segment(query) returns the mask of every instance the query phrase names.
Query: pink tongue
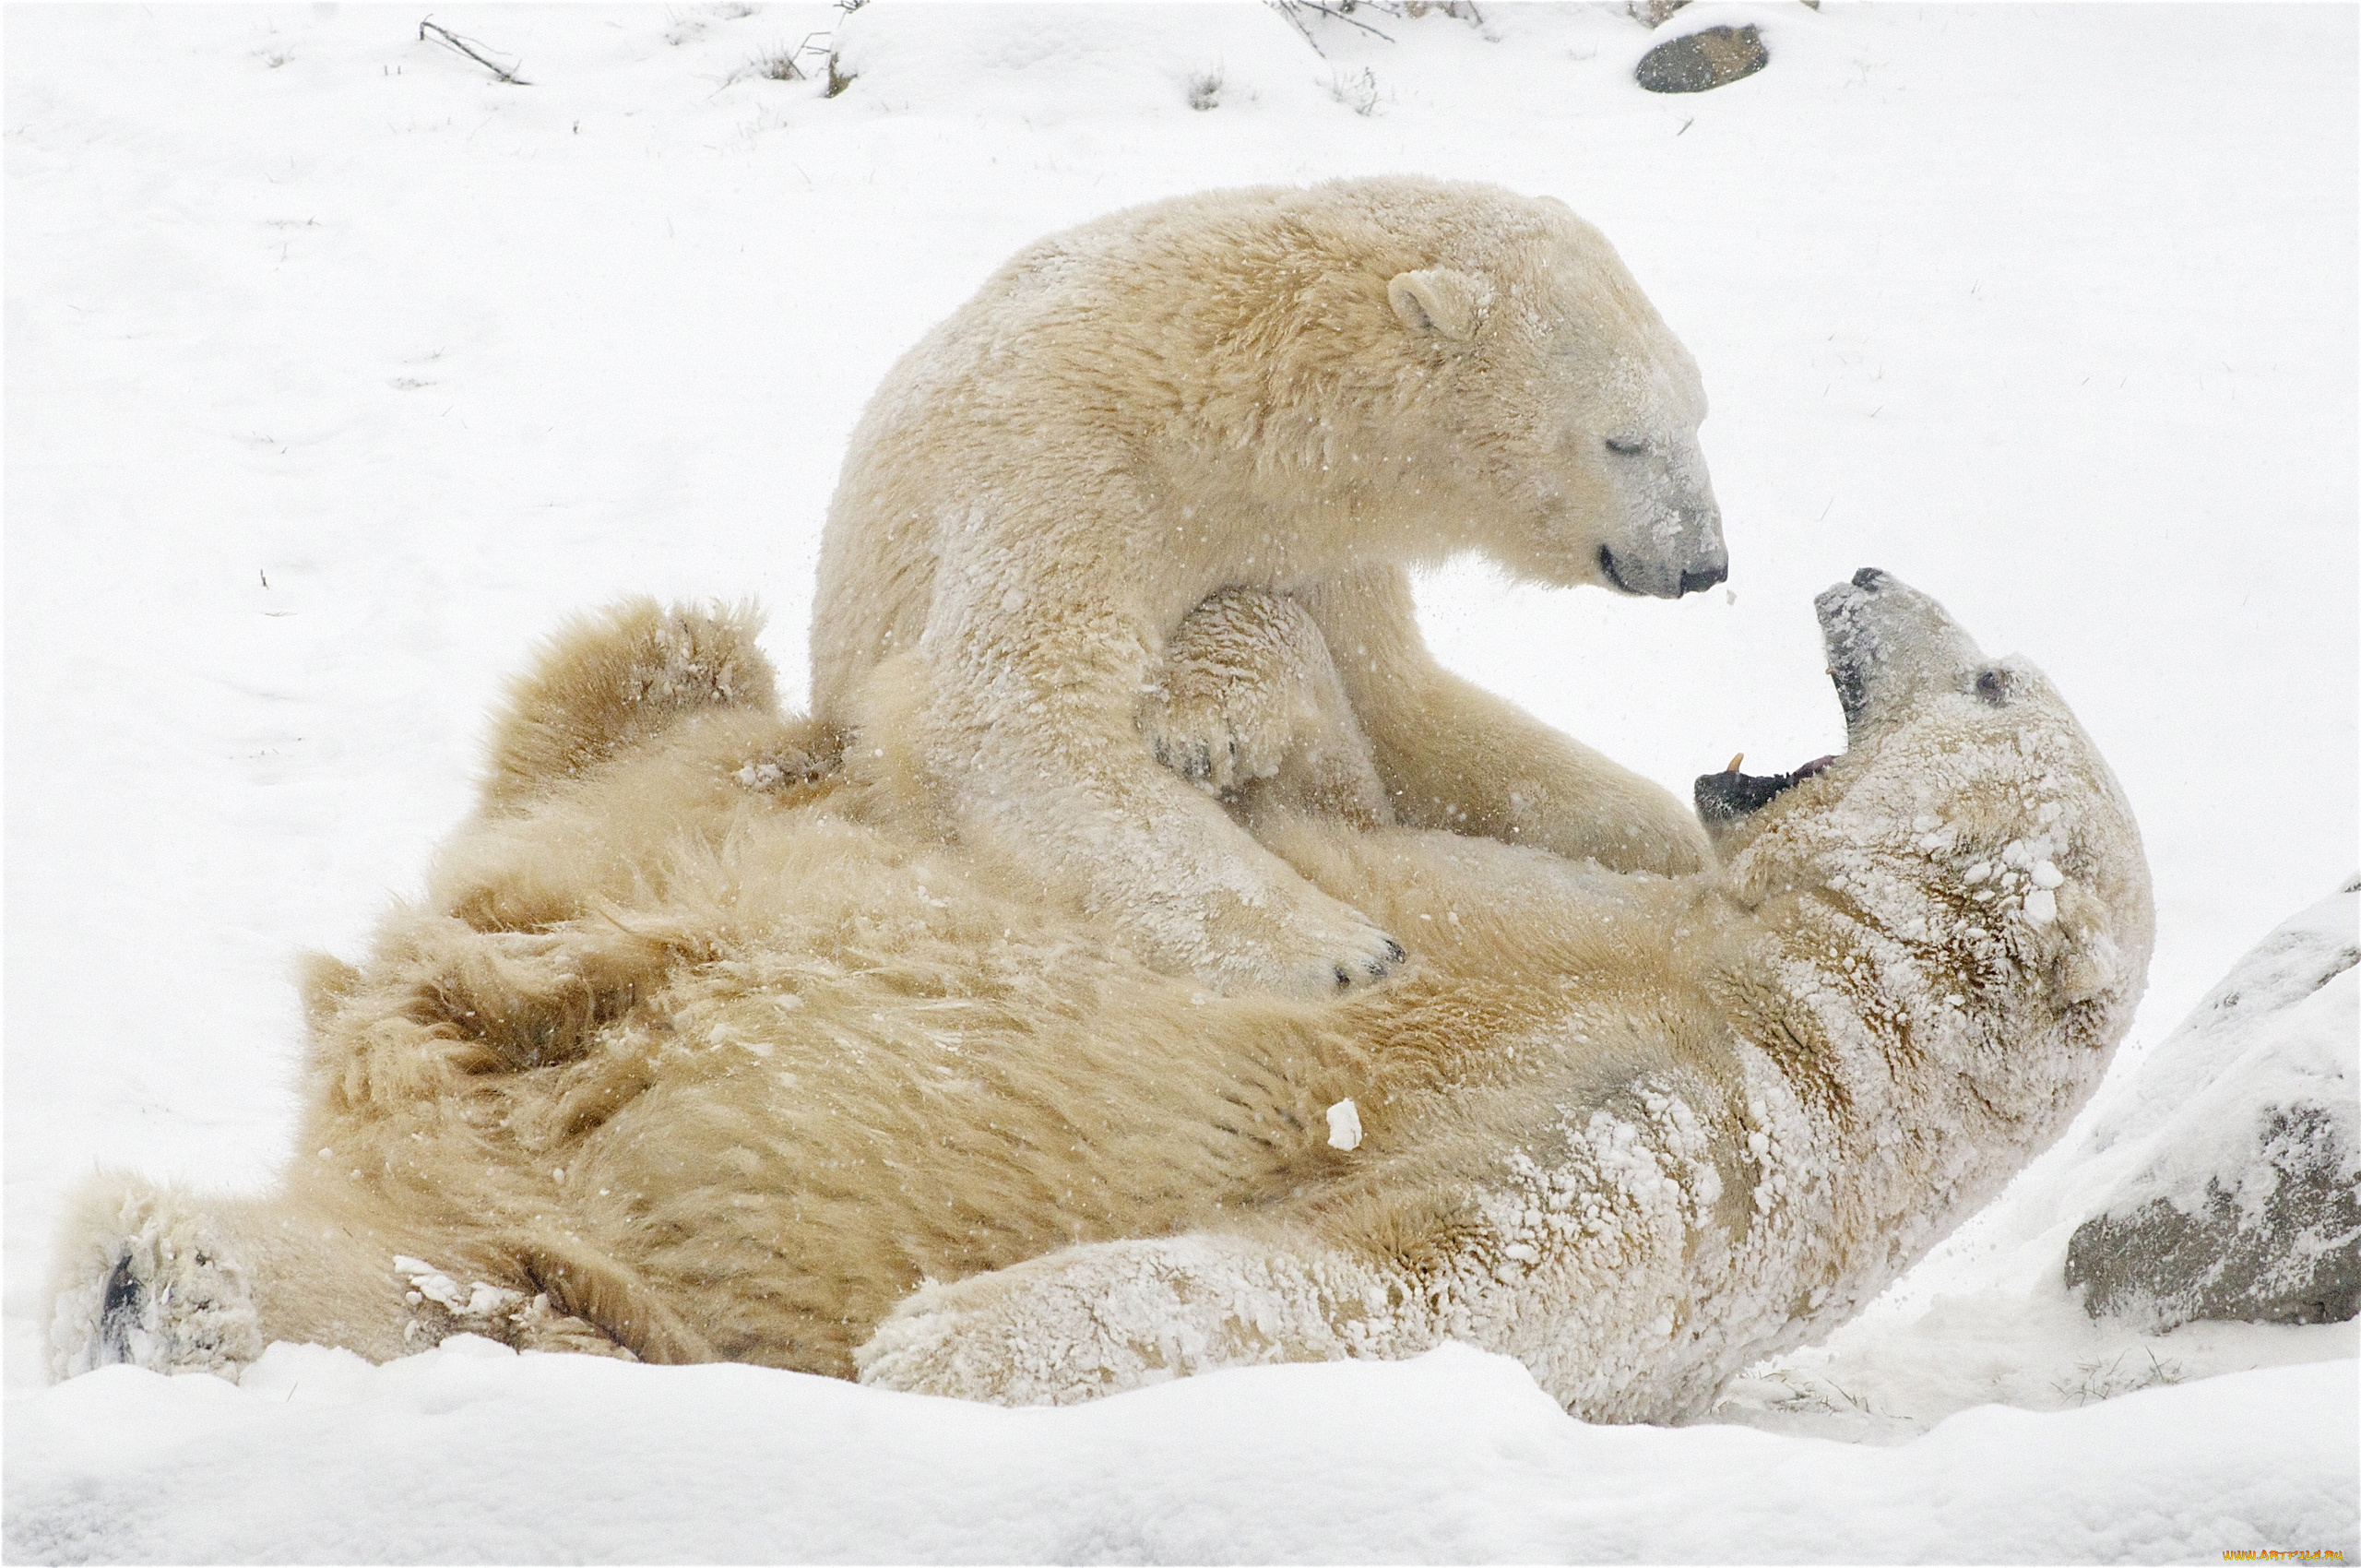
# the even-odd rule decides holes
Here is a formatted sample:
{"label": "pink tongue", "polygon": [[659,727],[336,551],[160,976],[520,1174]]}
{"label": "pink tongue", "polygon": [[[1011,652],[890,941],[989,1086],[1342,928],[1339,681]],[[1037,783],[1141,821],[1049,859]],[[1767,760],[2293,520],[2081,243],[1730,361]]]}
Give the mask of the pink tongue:
{"label": "pink tongue", "polygon": [[1801,766],[1794,771],[1793,778],[1798,781],[1811,777],[1824,770],[1836,760],[1834,754],[1815,759]]}

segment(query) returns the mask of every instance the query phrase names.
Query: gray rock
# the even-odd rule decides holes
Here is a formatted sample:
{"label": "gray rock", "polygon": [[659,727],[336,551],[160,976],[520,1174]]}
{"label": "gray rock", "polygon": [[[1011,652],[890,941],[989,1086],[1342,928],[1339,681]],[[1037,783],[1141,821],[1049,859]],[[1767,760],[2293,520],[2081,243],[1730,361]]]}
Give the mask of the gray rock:
{"label": "gray rock", "polygon": [[2242,1213],[2237,1193],[2210,1182],[2201,1211],[2187,1213],[2167,1197],[2154,1198],[2121,1218],[2104,1214],[2079,1226],[2070,1241],[2063,1276],[2069,1287],[2085,1287],[2084,1306],[2091,1315],[2138,1318],[2165,1329],[2196,1319],[2303,1324],[2349,1321],[2361,1304],[2361,1202],[2351,1181],[2338,1174],[2348,1162],[2336,1129],[2318,1106],[2272,1116],[2263,1142],[2272,1189],[2256,1215]]}
{"label": "gray rock", "polygon": [[1647,90],[1661,93],[1692,93],[1713,89],[1753,74],[1769,64],[1770,55],[1755,25],[1738,27],[1719,26],[1676,37],[1649,50],[1633,71],[1636,81]]}
{"label": "gray rock", "polygon": [[2361,877],[2259,944],[2142,1067],[2142,1090],[2120,1133],[2153,1147],[2139,1170],[2071,1235],[2064,1265],[2065,1284],[2081,1289],[2090,1315],[2128,1320],[2158,1333],[2195,1319],[2294,1324],[2348,1321],[2361,1309],[2361,1151],[2354,1070]]}

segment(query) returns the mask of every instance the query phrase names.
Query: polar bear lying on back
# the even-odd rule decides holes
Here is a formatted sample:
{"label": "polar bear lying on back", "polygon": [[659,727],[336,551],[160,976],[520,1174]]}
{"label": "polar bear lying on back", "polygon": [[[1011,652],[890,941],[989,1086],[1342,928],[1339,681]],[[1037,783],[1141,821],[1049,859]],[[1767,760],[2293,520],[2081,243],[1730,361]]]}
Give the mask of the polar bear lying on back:
{"label": "polar bear lying on back", "polygon": [[1287,764],[1237,802],[1264,846],[1324,891],[1418,937],[1419,960],[1394,982],[1330,1004],[1217,995],[1153,970],[1098,932],[944,842],[891,746],[829,766],[811,725],[779,717],[744,620],[630,609],[575,630],[515,694],[479,820],[445,849],[426,903],[390,917],[366,965],[318,964],[299,1152],[271,1194],[215,1201],[116,1175],[84,1191],[63,1239],[53,1346],[61,1374],[109,1362],[233,1372],[272,1338],[326,1341],[383,1360],[464,1328],[521,1345],[682,1361],[731,1359],[1004,1402],[1074,1400],[1192,1371],[1276,1360],[1405,1355],[1451,1336],[1516,1355],[1567,1408],[1591,1420],[1666,1420],[1698,1409],[1736,1369],[1834,1327],[2056,1136],[2097,1080],[2142,988],[2153,916],[2138,832],[2109,772],[2047,681],[2021,660],[1990,660],[1923,594],[1866,571],[1819,600],[1850,743],[1845,755],[1800,781],[1708,775],[1699,790],[1719,829],[1720,868],[1682,881],[1615,874],[1492,840],[1345,820],[1374,773],[1335,742],[1335,679],[1299,614],[1269,595],[1226,595],[1175,640],[1182,684],[1214,668],[1297,695],[1238,711],[1303,731]]}
{"label": "polar bear lying on back", "polygon": [[1381,979],[1418,940],[1314,886],[1238,829],[1216,802],[1157,763],[1199,764],[1215,785],[1255,766],[1205,714],[1155,700],[1165,642],[1197,604],[1225,588],[1264,588],[1292,594],[1319,625],[1400,820],[1596,859],[1613,869],[1691,873],[1708,859],[1693,816],[1669,794],[1437,666],[1417,632],[1405,568],[1473,550],[1532,581],[1674,597],[1723,580],[1727,560],[1697,431],[1707,409],[1696,368],[1600,234],[1561,204],[1483,185],[1393,178],[1205,193],[1114,214],[1027,247],[896,365],[855,430],[824,536],[811,654],[817,718],[852,727],[874,671],[906,659],[927,695],[910,719],[966,841],[1095,910],[1153,964],[1223,989],[1319,995]]}

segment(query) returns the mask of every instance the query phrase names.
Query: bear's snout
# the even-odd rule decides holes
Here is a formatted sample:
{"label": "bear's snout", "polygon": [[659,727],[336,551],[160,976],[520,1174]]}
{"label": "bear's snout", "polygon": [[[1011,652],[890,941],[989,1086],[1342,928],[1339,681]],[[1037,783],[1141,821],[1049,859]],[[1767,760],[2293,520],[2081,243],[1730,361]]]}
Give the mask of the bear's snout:
{"label": "bear's snout", "polygon": [[1729,559],[1720,533],[1718,510],[1709,505],[1680,511],[1674,533],[1687,547],[1662,550],[1600,547],[1596,558],[1603,581],[1625,594],[1672,599],[1704,590],[1727,579]]}
{"label": "bear's snout", "polygon": [[1842,704],[1849,735],[1869,719],[1870,710],[1909,706],[1916,693],[1951,683],[1984,661],[1975,644],[1936,600],[1889,572],[1864,566],[1815,599],[1831,674]]}
{"label": "bear's snout", "polygon": [[1676,598],[1704,590],[1726,580],[1728,574],[1728,557],[1722,531],[1719,508],[1709,495],[1685,504],[1679,509],[1678,531],[1674,537],[1686,544],[1688,559],[1679,565],[1672,593],[1667,596]]}
{"label": "bear's snout", "polygon": [[1699,592],[1726,581],[1729,573],[1726,550],[1716,549],[1682,572],[1679,589],[1681,595]]}

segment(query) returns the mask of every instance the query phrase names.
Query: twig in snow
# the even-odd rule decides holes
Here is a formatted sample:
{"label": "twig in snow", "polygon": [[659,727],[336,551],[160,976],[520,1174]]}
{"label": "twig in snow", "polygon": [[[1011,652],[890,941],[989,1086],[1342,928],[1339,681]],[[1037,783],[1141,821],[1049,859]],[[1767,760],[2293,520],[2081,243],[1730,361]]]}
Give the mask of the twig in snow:
{"label": "twig in snow", "polygon": [[430,36],[490,69],[497,80],[517,86],[533,85],[516,74],[521,66],[521,59],[514,65],[504,67],[470,45],[469,41],[434,23],[429,18],[421,21],[419,35],[420,41],[428,41]]}
{"label": "twig in snow", "polygon": [[1390,35],[1349,14],[1350,6],[1335,6],[1319,0],[1265,0],[1265,4],[1283,17],[1323,59],[1325,54],[1304,15],[1307,11],[1326,18],[1346,22],[1388,42],[1394,42]]}
{"label": "twig in snow", "polygon": [[1316,54],[1325,59],[1325,53],[1294,6],[1284,0],[1264,0],[1266,4],[1290,24],[1314,51]]}

